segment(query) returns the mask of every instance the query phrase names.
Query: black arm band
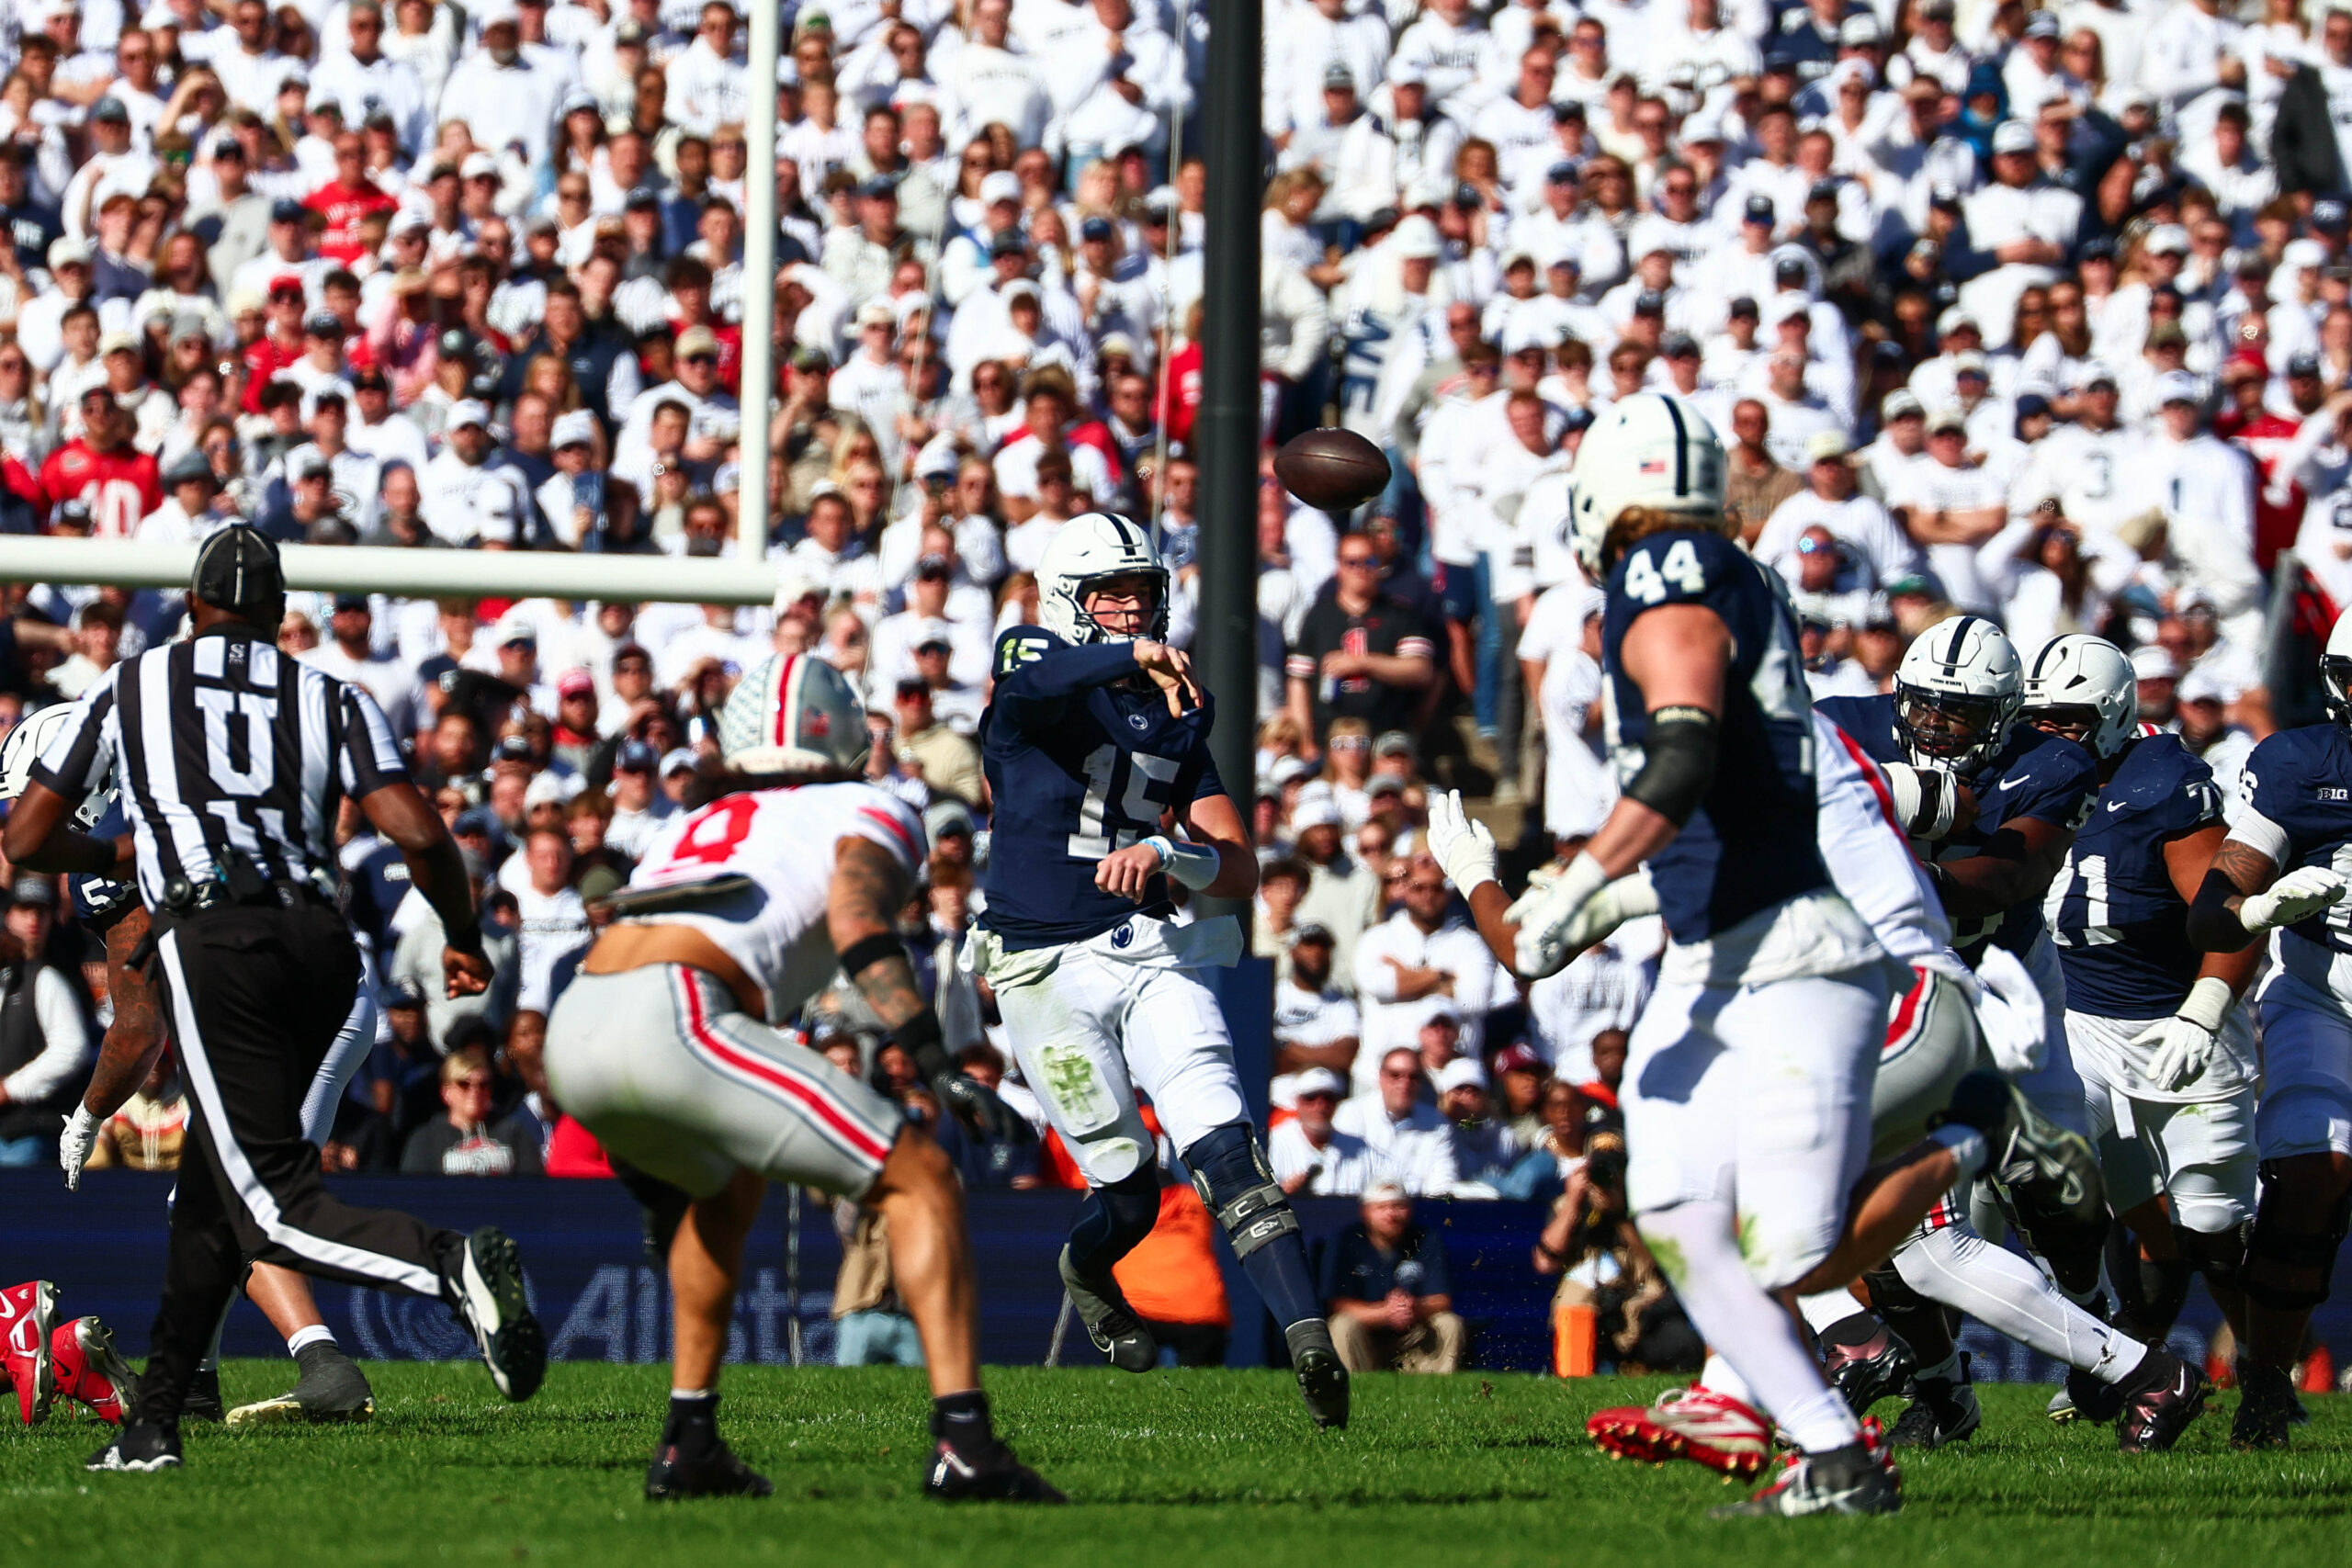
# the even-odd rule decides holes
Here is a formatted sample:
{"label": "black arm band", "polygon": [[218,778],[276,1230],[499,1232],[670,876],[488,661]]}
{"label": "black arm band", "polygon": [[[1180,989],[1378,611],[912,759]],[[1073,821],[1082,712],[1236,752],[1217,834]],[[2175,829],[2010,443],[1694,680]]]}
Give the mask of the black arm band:
{"label": "black arm band", "polygon": [[927,1006],[897,1028],[893,1036],[895,1043],[907,1052],[926,1079],[957,1071],[956,1065],[945,1054],[942,1026],[934,1010]]}
{"label": "black arm band", "polygon": [[1695,706],[1671,705],[1649,714],[1643,768],[1624,789],[1624,795],[1656,810],[1679,829],[1694,811],[1713,780],[1718,755],[1719,722],[1715,716]]}
{"label": "black arm band", "polygon": [[874,964],[893,957],[905,957],[905,947],[895,933],[884,931],[861,939],[838,956],[842,973],[853,979]]}
{"label": "black arm band", "polygon": [[478,917],[461,929],[445,929],[445,945],[451,950],[469,956],[485,956],[482,934]]}
{"label": "black arm band", "polygon": [[2246,931],[2239,917],[2229,908],[2226,901],[2242,891],[2225,873],[2218,869],[2210,869],[2189,907],[2186,920],[2186,933],[2193,947],[2204,952],[2233,953],[2243,951],[2256,938]]}

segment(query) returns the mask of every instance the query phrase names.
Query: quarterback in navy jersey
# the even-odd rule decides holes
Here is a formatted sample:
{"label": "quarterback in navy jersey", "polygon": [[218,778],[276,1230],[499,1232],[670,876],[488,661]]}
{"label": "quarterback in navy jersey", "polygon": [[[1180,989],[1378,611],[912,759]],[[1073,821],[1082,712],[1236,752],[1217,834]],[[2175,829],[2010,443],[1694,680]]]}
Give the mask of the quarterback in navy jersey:
{"label": "quarterback in navy jersey", "polygon": [[1241,818],[1207,755],[1212,714],[1181,652],[1165,646],[1170,576],[1147,532],[1124,517],[1091,513],[1063,526],[1039,562],[1040,626],[1009,629],[998,641],[995,693],[979,728],[985,769],[995,803],[984,912],[966,958],[990,985],[1025,1082],[1091,1186],[1058,1262],[1062,1280],[1092,1340],[1119,1369],[1140,1373],[1158,1365],[1158,1344],[1121,1293],[1111,1269],[1156,1227],[1160,1196],[1154,1140],[1141,1117],[1136,1091],[1146,1093],[1253,1284],[1282,1325],[1303,1398],[1319,1426],[1346,1425],[1348,1376],[1317,1293],[1297,1217],[1272,1175],[1239,1089],[1227,1028],[1202,971],[1236,962],[1244,942],[1232,917],[1178,923],[1169,880],[1212,897],[1246,898],[1256,890],[1257,863]]}
{"label": "quarterback in navy jersey", "polygon": [[2344,904],[2346,869],[2352,868],[2352,615],[2333,627],[2320,665],[2326,723],[2275,733],[2256,746],[2241,773],[2242,807],[2190,907],[2190,941],[2206,952],[2236,953],[2268,932],[2273,966],[2256,998],[2263,1045],[2263,1076],[2255,1127],[2261,1188],[2242,1271],[2248,1327],[2236,1370],[2243,1393],[2231,1439],[2237,1448],[2285,1448],[2297,1406],[2292,1379],[2313,1308],[2327,1299],[2334,1259],[2352,1222],[2352,908]]}

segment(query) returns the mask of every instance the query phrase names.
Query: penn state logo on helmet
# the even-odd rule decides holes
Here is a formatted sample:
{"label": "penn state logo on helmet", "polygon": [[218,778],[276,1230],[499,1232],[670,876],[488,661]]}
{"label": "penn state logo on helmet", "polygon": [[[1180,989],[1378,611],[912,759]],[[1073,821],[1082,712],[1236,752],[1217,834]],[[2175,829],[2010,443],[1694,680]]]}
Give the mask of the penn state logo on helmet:
{"label": "penn state logo on helmet", "polygon": [[2023,697],[2023,671],[2014,647],[2000,628],[1983,617],[1961,614],[1930,628],[1913,642],[1899,664],[1894,682],[1895,724],[1907,755],[1916,765],[1944,767],[1966,775],[1990,763],[2005,748]]}
{"label": "penn state logo on helmet", "polygon": [[2138,728],[2136,675],[2127,657],[2110,642],[2090,634],[2062,635],[2044,645],[2027,665],[2019,714],[2037,726],[2067,733],[2101,759],[2112,757],[2132,739]]}
{"label": "penn state logo on helmet", "polygon": [[747,773],[787,773],[862,769],[870,747],[864,707],[848,678],[819,657],[795,654],[773,656],[740,681],[719,716],[720,752],[729,765]]}
{"label": "penn state logo on helmet", "polygon": [[1702,525],[1722,525],[1727,461],[1719,437],[1694,403],[1676,394],[1643,392],[1610,404],[1585,434],[1573,471],[1571,505],[1576,554],[1589,575],[1598,581],[1612,564],[1602,558],[1611,533],[1625,512],[1638,508],[1690,517]]}
{"label": "penn state logo on helmet", "polygon": [[[1112,513],[1092,513],[1070,520],[1046,547],[1038,567],[1039,623],[1057,637],[1072,645],[1133,640],[1138,636],[1160,641],[1167,632],[1169,573],[1146,528],[1130,520]],[[1088,596],[1107,580],[1137,576],[1151,580],[1153,600],[1147,630],[1140,634],[1114,632],[1097,623],[1083,606]]]}
{"label": "penn state logo on helmet", "polygon": [[[0,743],[0,800],[13,801],[20,797],[29,782],[32,765],[66,727],[74,710],[73,704],[56,703],[26,716],[9,731],[4,745]],[[75,825],[86,829],[102,817],[114,793],[111,769],[104,784],[88,795],[75,811]]]}

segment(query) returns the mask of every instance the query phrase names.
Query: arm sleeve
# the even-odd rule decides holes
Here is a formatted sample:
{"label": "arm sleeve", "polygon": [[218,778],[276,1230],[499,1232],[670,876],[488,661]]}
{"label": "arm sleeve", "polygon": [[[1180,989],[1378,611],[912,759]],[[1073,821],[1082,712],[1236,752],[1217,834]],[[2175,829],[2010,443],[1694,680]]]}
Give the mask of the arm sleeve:
{"label": "arm sleeve", "polygon": [[371,695],[356,684],[341,685],[339,698],[343,707],[344,739],[340,760],[341,783],[345,793],[356,800],[392,784],[407,781],[408,775],[390,725]]}
{"label": "arm sleeve", "polygon": [[1034,729],[1058,720],[1071,699],[1082,692],[1120,678],[1136,670],[1132,651],[1126,644],[1115,643],[1073,648],[1061,647],[1047,634],[1030,628],[1013,628],[999,640],[994,705],[1017,729]]}
{"label": "arm sleeve", "polygon": [[40,1054],[5,1079],[4,1086],[11,1102],[30,1103],[45,1100],[65,1089],[85,1058],[88,1048],[87,1023],[68,983],[54,970],[44,966],[36,972],[33,982],[34,1009],[44,1043]]}

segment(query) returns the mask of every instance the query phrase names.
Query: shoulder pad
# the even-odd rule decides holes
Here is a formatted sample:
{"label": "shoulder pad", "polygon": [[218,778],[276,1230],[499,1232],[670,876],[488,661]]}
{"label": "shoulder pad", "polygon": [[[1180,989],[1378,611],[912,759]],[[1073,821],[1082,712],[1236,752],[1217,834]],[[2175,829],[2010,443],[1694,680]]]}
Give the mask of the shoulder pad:
{"label": "shoulder pad", "polygon": [[1033,625],[1022,625],[1005,629],[997,640],[993,663],[994,673],[1000,678],[1008,675],[1024,664],[1033,662],[1061,645],[1060,640],[1042,627]]}

